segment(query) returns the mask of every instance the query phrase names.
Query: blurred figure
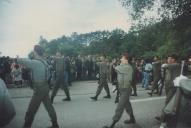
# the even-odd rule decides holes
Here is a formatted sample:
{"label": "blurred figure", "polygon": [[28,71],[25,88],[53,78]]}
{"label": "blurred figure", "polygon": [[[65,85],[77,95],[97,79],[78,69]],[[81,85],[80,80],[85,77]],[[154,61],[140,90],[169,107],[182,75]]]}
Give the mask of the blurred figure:
{"label": "blurred figure", "polygon": [[13,118],[15,115],[16,114],[15,109],[11,100],[11,98],[4,82],[1,78],[0,80],[0,127],[4,127],[5,125],[9,124],[9,123]]}
{"label": "blurred figure", "polygon": [[[159,92],[159,84],[158,83],[161,78],[161,64],[160,60],[158,56],[155,56],[154,58],[154,62],[152,63],[153,69],[153,81],[152,85],[151,92],[148,92],[148,93],[151,97],[153,93],[158,94]],[[157,90],[156,91],[156,92],[153,91]]]}
{"label": "blurred figure", "polygon": [[137,82],[137,78],[136,80],[137,76],[136,78],[137,69],[136,65],[135,58],[133,57],[130,63],[133,69],[132,82],[131,86],[132,85],[133,92],[132,96],[137,96],[137,86],[136,88]]}
{"label": "blurred figure", "polygon": [[101,61],[102,62],[98,63],[99,67],[99,79],[98,83],[99,85],[97,89],[96,94],[94,97],[89,97],[93,100],[96,101],[102,90],[104,88],[107,94],[107,95],[103,97],[105,98],[111,98],[110,93],[109,87],[108,84],[108,79],[107,81],[108,75],[107,77],[109,68],[106,61],[106,57],[104,55],[100,57]]}
{"label": "blurred figure", "polygon": [[146,63],[144,69],[143,73],[143,77],[142,84],[145,89],[145,90],[149,90],[149,84],[151,77],[152,67],[152,63],[151,65],[150,59],[146,59],[145,62]]}
{"label": "blurred figure", "polygon": [[76,77],[77,80],[81,80],[82,74],[82,62],[80,54],[75,61],[76,71],[77,72]]}
{"label": "blurred figure", "polygon": [[63,89],[66,95],[66,98],[62,100],[65,101],[71,101],[70,95],[68,87],[68,79],[67,81],[68,77],[67,70],[64,69],[68,67],[64,65],[66,64],[65,61],[65,60],[61,53],[61,52],[58,51],[56,54],[55,61],[56,67],[55,65],[56,71],[56,77],[55,84],[53,90],[51,94],[51,102],[53,103],[54,98],[56,95],[60,87]]}
{"label": "blurred figure", "polygon": [[11,74],[12,74],[13,79],[14,83],[16,86],[17,87],[22,87],[22,72],[21,68],[19,64],[15,64],[13,69],[12,70]]}
{"label": "blurred figure", "polygon": [[34,50],[34,58],[33,60],[27,59],[17,59],[17,62],[23,65],[32,70],[32,87],[34,91],[33,95],[28,107],[25,117],[25,121],[23,127],[24,128],[31,128],[35,115],[37,112],[39,108],[41,103],[43,103],[47,111],[50,118],[51,118],[52,126],[49,128],[59,128],[57,121],[57,116],[54,108],[51,102],[49,95],[49,88],[48,84],[49,72],[48,65],[46,61],[43,57],[44,49],[38,45],[35,45]]}

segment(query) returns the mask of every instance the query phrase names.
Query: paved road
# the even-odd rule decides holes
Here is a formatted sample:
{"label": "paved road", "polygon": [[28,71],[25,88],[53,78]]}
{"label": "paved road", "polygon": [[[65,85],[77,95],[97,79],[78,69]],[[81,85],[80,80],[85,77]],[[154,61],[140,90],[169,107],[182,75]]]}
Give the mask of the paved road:
{"label": "paved road", "polygon": [[[67,103],[67,101],[63,102],[62,99],[66,97],[61,89],[58,94],[58,95],[55,99],[54,106],[56,110],[59,124],[61,128],[102,128],[103,125],[111,124],[113,114],[117,104],[114,104],[115,94],[112,94],[112,99],[104,99],[103,97],[106,93],[103,91],[101,95],[99,96],[98,101],[91,101],[89,97],[94,95],[97,85],[96,81],[84,81],[82,82],[74,82],[70,88],[72,101]],[[164,104],[165,96],[160,97],[154,96],[156,97],[149,97],[144,89],[138,86],[138,97],[131,97],[132,106],[133,108],[136,120],[136,124],[132,125],[126,125],[122,122],[126,119],[129,119],[128,115],[124,112],[123,117],[116,126],[116,128],[155,128],[159,127],[159,123],[153,118],[157,115],[159,115],[162,108]],[[32,95],[32,91],[28,88],[16,88],[9,90],[12,96],[14,104],[16,108],[17,115],[13,120],[6,128],[21,128],[23,124],[24,120],[24,116],[29,102]],[[33,128],[44,128],[51,125],[50,120],[46,111],[45,110],[43,105],[41,105],[33,123]],[[112,87],[110,84],[110,88],[112,91]]]}

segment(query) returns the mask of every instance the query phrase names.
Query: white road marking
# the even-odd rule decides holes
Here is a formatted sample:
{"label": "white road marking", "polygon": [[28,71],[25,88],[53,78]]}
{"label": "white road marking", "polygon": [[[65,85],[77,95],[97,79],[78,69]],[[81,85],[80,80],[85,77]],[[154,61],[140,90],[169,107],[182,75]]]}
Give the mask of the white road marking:
{"label": "white road marking", "polygon": [[166,97],[167,96],[163,96],[159,97],[153,97],[149,98],[139,99],[129,100],[133,103],[138,102],[148,101],[157,100],[165,99]]}

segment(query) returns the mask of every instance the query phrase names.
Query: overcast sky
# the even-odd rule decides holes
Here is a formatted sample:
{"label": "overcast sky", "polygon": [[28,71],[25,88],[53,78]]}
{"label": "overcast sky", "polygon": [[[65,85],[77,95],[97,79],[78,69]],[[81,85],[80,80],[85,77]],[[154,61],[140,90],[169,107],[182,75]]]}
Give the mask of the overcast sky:
{"label": "overcast sky", "polygon": [[131,24],[129,19],[127,10],[123,8],[120,4],[118,0],[8,0],[11,2],[1,2],[4,0],[0,0],[0,52],[4,55],[14,57],[18,55],[21,57],[27,57],[28,53],[32,50],[34,45],[37,44],[40,36],[41,35],[49,40],[65,35],[69,36],[72,32],[83,33],[99,30],[112,30],[116,28],[121,28],[127,32]]}

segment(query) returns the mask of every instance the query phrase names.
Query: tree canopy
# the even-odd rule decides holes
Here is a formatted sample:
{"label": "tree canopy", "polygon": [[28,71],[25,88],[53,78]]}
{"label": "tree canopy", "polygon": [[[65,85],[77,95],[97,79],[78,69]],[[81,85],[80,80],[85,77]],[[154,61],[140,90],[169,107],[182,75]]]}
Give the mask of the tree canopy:
{"label": "tree canopy", "polygon": [[[86,33],[80,34],[75,32],[68,36],[63,35],[62,37],[48,41],[44,37],[40,37],[39,44],[44,47],[47,55],[55,55],[56,51],[58,50],[62,51],[65,55],[69,55],[74,56],[81,54],[81,55],[96,54],[105,54],[112,57],[118,57],[122,52],[127,51],[131,54],[138,57],[147,57],[151,56],[156,55],[163,57],[170,53],[176,53],[182,56],[186,56],[188,53],[188,51],[191,47],[191,1],[189,0],[119,0],[122,4],[122,6],[128,9],[132,17],[132,20],[137,21],[131,27],[128,33],[120,29],[116,29],[111,31],[97,31]],[[143,16],[149,11],[156,11],[157,7],[157,19],[152,18],[148,19],[144,19]]]}

